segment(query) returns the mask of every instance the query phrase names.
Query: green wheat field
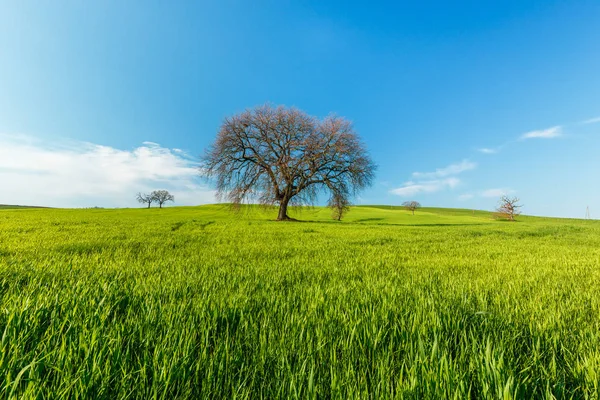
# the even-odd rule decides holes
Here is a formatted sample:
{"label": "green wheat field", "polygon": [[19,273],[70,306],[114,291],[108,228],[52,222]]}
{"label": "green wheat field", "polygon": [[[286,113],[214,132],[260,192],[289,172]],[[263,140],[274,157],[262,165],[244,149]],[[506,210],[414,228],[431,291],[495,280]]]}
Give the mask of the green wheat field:
{"label": "green wheat field", "polygon": [[275,222],[276,211],[249,206],[234,214],[225,204],[208,206],[118,210],[0,209],[0,399],[173,399],[188,398],[249,399],[512,398],[598,398],[600,381],[600,221],[520,217],[517,223],[495,221],[490,213],[467,210],[423,208],[414,215],[399,208],[386,206],[354,207],[342,222],[332,221],[326,208],[297,209],[292,215],[304,222]]}

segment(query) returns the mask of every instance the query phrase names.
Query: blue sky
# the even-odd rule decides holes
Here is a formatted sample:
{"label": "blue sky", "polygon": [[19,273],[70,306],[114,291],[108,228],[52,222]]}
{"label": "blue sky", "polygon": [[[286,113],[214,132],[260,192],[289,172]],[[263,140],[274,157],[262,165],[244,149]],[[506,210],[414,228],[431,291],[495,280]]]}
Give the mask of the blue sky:
{"label": "blue sky", "polygon": [[36,204],[54,206],[135,206],[134,192],[165,187],[175,193],[178,205],[214,202],[211,186],[196,177],[196,158],[213,139],[223,117],[266,102],[298,107],[318,117],[334,112],[352,120],[379,166],[376,183],[355,201],[364,204],[396,204],[415,199],[428,206],[492,209],[503,192],[520,196],[526,214],[583,217],[588,205],[593,217],[600,217],[600,1],[585,1],[353,2],[343,1],[198,2],[118,1],[78,2],[9,1],[0,3],[0,184],[0,203]]}

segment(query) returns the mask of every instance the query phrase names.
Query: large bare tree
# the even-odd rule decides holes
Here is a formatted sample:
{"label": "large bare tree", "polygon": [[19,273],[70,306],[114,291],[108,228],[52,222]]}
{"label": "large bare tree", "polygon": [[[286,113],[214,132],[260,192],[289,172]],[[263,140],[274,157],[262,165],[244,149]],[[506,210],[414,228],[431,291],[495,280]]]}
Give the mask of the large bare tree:
{"label": "large bare tree", "polygon": [[288,205],[315,204],[319,193],[329,193],[330,201],[342,199],[345,205],[354,194],[371,185],[376,167],[349,121],[341,117],[329,116],[320,120],[297,109],[264,105],[227,118],[223,122],[215,141],[203,156],[201,170],[204,175],[215,179],[218,196],[238,205],[244,201],[257,201],[263,204],[279,206],[278,220],[289,220]]}
{"label": "large bare tree", "polygon": [[520,200],[516,197],[509,197],[505,195],[500,199],[498,208],[496,210],[496,217],[506,219],[510,221],[515,221],[515,217],[519,216],[521,214],[520,209],[523,205],[518,204]]}

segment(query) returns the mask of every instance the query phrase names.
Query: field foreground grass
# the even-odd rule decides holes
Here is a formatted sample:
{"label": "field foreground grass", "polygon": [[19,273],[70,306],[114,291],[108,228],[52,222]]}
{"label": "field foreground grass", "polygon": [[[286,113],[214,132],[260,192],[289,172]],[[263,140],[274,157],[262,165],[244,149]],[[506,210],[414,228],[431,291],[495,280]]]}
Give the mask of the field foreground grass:
{"label": "field foreground grass", "polygon": [[231,214],[224,205],[159,209],[95,210],[22,209],[0,211],[0,398],[102,398],[106,399],[241,398],[599,398],[600,371],[600,222],[522,217],[518,223],[496,222],[487,213],[464,210],[423,209],[414,216],[401,209],[382,206],[354,207],[342,223],[329,220],[329,210],[314,208],[293,216],[310,222],[284,223],[268,220],[276,216],[250,207],[240,214]]}

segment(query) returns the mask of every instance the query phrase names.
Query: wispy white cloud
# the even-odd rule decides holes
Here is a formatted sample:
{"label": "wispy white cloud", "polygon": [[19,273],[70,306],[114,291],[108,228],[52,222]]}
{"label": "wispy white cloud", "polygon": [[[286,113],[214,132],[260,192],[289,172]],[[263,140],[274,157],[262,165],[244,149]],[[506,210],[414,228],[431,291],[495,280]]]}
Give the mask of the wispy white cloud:
{"label": "wispy white cloud", "polygon": [[416,172],[412,173],[413,180],[405,182],[399,187],[390,190],[390,193],[400,196],[407,197],[416,195],[422,193],[434,193],[448,188],[453,189],[462,182],[455,176],[467,171],[477,168],[477,164],[466,159],[458,163],[452,164],[444,168],[439,168],[432,172]]}
{"label": "wispy white cloud", "polygon": [[424,179],[444,178],[448,176],[457,175],[465,171],[472,170],[476,168],[477,164],[468,160],[464,160],[459,163],[452,164],[444,168],[439,168],[432,172],[415,172],[411,175],[415,178]]}
{"label": "wispy white cloud", "polygon": [[191,158],[177,151],[162,147],[158,144],[151,142],[144,142],[141,146],[131,150],[123,150],[91,143],[77,142],[48,143],[32,137],[11,135],[0,135],[0,180],[4,189],[0,193],[0,203],[65,207],[83,207],[94,206],[117,207],[138,206],[134,196],[138,192],[146,192],[157,189],[166,189],[175,195],[176,205],[190,205],[215,202],[214,192],[200,183],[198,179],[198,161]]}
{"label": "wispy white cloud", "polygon": [[528,132],[521,135],[520,140],[523,140],[537,138],[541,138],[545,139],[554,138],[562,136],[562,126],[555,126],[553,127],[542,130],[537,130]]}
{"label": "wispy white cloud", "polygon": [[404,197],[408,197],[423,193],[434,193],[446,188],[454,188],[460,184],[460,179],[454,177],[444,179],[415,182],[411,181],[405,182],[401,187],[390,190],[390,193]]}
{"label": "wispy white cloud", "polygon": [[485,154],[493,154],[498,153],[499,150],[498,149],[488,148],[480,148],[476,150],[478,151]]}
{"label": "wispy white cloud", "polygon": [[458,196],[458,200],[461,201],[466,201],[471,199],[475,197],[473,194],[469,193],[465,193]]}
{"label": "wispy white cloud", "polygon": [[492,188],[494,189],[489,189],[485,190],[480,193],[481,196],[487,198],[495,198],[511,194],[515,192],[513,189],[507,188]]}
{"label": "wispy white cloud", "polygon": [[586,120],[580,122],[583,124],[589,124],[600,123],[600,117],[595,117],[597,118],[593,118]]}

